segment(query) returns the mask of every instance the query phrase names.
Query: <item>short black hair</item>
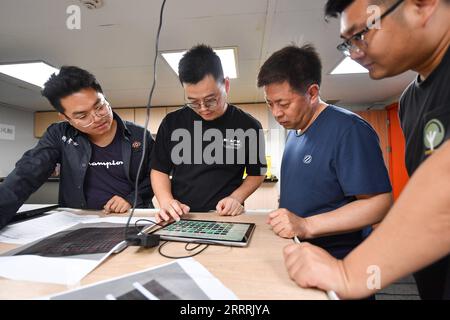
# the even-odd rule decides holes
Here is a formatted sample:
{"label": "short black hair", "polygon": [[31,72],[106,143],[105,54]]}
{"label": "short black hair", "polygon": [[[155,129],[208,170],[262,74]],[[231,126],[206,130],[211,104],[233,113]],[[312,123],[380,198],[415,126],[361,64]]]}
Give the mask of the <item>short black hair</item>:
{"label": "short black hair", "polygon": [[308,87],[313,84],[321,85],[322,66],[320,58],[314,47],[310,43],[300,47],[293,45],[287,46],[271,55],[265,62],[260,69],[257,80],[257,86],[262,87],[274,83],[280,83],[287,81],[292,88],[299,93],[304,94]]}
{"label": "short black hair", "polygon": [[325,17],[336,18],[350,5],[355,1],[353,0],[328,0],[325,6]]}
{"label": "short black hair", "polygon": [[53,73],[44,85],[44,89],[41,91],[42,95],[46,97],[54,108],[61,113],[65,112],[60,100],[63,98],[80,91],[83,89],[91,88],[100,93],[104,92],[93,74],[75,66],[62,66],[58,74]]}
{"label": "short black hair", "polygon": [[[325,6],[325,17],[328,18],[336,18],[349,6],[356,0],[328,0]],[[383,4],[381,3],[388,5],[394,2],[394,0],[369,0],[370,4]]]}
{"label": "short black hair", "polygon": [[179,63],[178,69],[179,73],[179,79],[181,83],[195,84],[201,81],[205,76],[210,75],[214,78],[216,82],[223,82],[224,78],[224,75],[220,58],[218,56],[211,47],[200,43],[199,45],[195,46],[185,53]]}

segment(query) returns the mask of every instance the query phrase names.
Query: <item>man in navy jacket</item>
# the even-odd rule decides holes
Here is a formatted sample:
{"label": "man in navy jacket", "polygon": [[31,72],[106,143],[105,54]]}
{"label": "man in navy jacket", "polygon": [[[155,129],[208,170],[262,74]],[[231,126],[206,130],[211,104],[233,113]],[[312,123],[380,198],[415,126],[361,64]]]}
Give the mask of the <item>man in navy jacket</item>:
{"label": "man in navy jacket", "polygon": [[47,180],[54,170],[58,162],[60,166],[59,206],[87,209],[102,209],[107,213],[123,213],[130,209],[135,199],[135,182],[143,150],[143,136],[145,131],[147,144],[144,160],[139,179],[137,207],[150,207],[153,194],[148,176],[150,172],[149,157],[154,142],[147,130],[132,123],[124,121],[114,112],[103,94],[102,88],[93,75],[79,68],[70,66],[61,68],[60,72],[51,76],[45,85],[42,93],[59,113],[63,122],[52,124],[34,148],[26,152],[17,163],[15,168],[0,186],[0,228],[6,225],[23,203]]}

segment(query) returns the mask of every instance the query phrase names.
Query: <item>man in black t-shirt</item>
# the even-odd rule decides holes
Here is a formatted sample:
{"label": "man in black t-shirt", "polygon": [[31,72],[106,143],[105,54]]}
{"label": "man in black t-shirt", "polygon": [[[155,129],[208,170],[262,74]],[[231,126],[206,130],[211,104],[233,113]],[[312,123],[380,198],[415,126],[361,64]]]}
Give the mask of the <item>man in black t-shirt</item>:
{"label": "man in black t-shirt", "polygon": [[[243,212],[245,199],[253,193],[263,182],[266,170],[264,148],[264,138],[261,125],[256,119],[234,106],[227,103],[226,98],[230,88],[230,80],[224,77],[220,59],[209,46],[199,45],[186,52],[179,64],[179,78],[185,92],[186,106],[179,110],[168,114],[161,123],[157,135],[151,163],[151,183],[161,209],[156,216],[157,221],[173,219],[178,220],[182,215],[192,211],[201,212],[215,210],[222,215],[237,215]],[[248,176],[243,180],[244,169]]]}
{"label": "man in black t-shirt", "polygon": [[[130,122],[123,121],[112,109],[94,75],[85,70],[72,66],[63,66],[57,74],[53,74],[45,84],[42,93],[59,113],[62,122],[55,123],[50,126],[34,148],[27,151],[17,163],[15,168],[0,186],[0,228],[7,224],[27,198],[49,178],[57,163],[60,163],[59,206],[87,209],[103,209],[105,213],[125,213],[137,198],[136,206],[145,208],[150,206],[153,195],[148,177],[150,172],[149,156],[154,142],[147,130]],[[146,133],[146,150],[140,175],[136,177],[143,153],[143,138]],[[138,190],[135,190],[135,180],[138,179]]]}
{"label": "man in black t-shirt", "polygon": [[[449,51],[450,37],[450,0],[328,0],[326,7],[326,16],[341,17],[341,37],[345,40],[337,49],[369,69],[370,78],[377,79],[394,76],[409,70],[418,72],[417,79],[409,86],[400,99],[400,115],[406,141],[406,165],[411,178],[398,200],[371,236],[343,260],[336,260],[319,248],[306,245],[292,245],[285,248],[285,260],[290,276],[300,285],[335,291],[340,298],[358,298],[370,295],[400,278],[418,270],[415,276],[421,299],[450,299],[450,141],[450,55]],[[380,12],[380,16],[374,16],[374,12]]]}

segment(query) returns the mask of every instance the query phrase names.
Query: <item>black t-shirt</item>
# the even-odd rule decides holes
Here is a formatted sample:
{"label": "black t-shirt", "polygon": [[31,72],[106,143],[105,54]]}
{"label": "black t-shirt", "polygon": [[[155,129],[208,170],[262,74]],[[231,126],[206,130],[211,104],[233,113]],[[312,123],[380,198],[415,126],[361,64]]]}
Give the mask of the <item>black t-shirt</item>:
{"label": "black t-shirt", "polygon": [[[450,138],[450,48],[438,67],[423,81],[418,77],[404,92],[400,100],[400,118],[406,141],[406,166],[409,174],[412,175],[422,162],[446,141]],[[421,270],[414,274],[420,295],[422,299],[450,299],[450,254],[439,261]]]}
{"label": "black t-shirt", "polygon": [[405,91],[400,100],[400,119],[406,142],[406,146],[405,159],[408,172],[411,175],[426,158],[435,150],[443,144],[443,142],[450,138],[450,49],[449,49],[438,67],[422,82],[419,76]]}
{"label": "black t-shirt", "polygon": [[261,125],[257,120],[247,113],[232,105],[228,105],[226,112],[220,117],[211,121],[205,121],[191,109],[186,107],[168,114],[163,120],[158,131],[151,159],[151,168],[172,176],[171,187],[174,198],[187,205],[194,211],[204,211],[215,210],[217,203],[222,199],[228,196],[242,184],[244,169],[248,175],[255,176],[266,175],[264,136]]}
{"label": "black t-shirt", "polygon": [[107,147],[100,147],[91,143],[92,154],[86,174],[84,188],[87,208],[92,209],[102,209],[107,202],[115,195],[121,196],[123,199],[132,192],[132,186],[127,178],[125,170],[121,147],[120,137],[121,133],[119,128],[117,128],[116,134],[112,142]]}

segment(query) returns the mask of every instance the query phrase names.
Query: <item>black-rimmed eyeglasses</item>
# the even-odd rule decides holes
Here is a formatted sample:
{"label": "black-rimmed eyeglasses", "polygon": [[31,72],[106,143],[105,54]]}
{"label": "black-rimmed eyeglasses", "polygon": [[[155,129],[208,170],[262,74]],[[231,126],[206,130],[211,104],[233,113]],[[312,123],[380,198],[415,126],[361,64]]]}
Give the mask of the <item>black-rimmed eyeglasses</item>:
{"label": "black-rimmed eyeglasses", "polygon": [[[350,56],[352,52],[357,51],[368,46],[367,42],[365,38],[367,33],[371,30],[372,26],[367,26],[363,30],[355,34],[337,46],[337,50],[344,54],[346,56]],[[383,13],[380,17],[378,21],[381,21],[385,17],[394,11],[404,0],[400,0],[395,3]]]}

